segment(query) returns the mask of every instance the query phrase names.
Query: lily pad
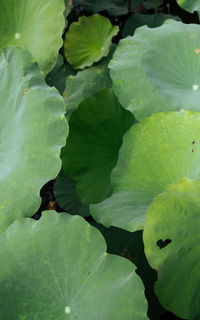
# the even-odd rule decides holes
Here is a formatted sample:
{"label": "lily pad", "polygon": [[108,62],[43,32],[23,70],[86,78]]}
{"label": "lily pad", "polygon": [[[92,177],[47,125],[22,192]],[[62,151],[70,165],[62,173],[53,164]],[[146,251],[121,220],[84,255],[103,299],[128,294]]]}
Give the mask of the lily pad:
{"label": "lily pad", "polygon": [[123,109],[116,98],[111,89],[105,89],[88,98],[80,104],[79,108],[71,115],[69,122],[70,130],[66,145],[62,150],[63,169],[68,174],[76,181],[76,187],[79,198],[84,203],[94,203],[102,200],[110,195],[110,177],[111,171],[116,164],[118,156],[118,151],[122,143],[123,134],[128,130],[135,120],[131,113]]}
{"label": "lily pad", "polygon": [[74,180],[72,179],[62,170],[56,180],[56,182],[54,186],[54,190],[56,198],[56,200],[60,207],[67,212],[74,215],[79,215],[83,217],[86,217],[90,215],[89,210],[89,206],[80,202],[76,190],[76,184]]}
{"label": "lily pad", "polygon": [[10,46],[16,46],[21,47],[31,52],[33,56],[39,64],[40,68],[46,73],[52,69],[56,62],[56,60],[59,49],[62,45],[62,34],[65,24],[64,16],[63,14],[65,7],[63,0],[41,0],[37,1],[27,0],[0,0],[0,52],[3,47]]}
{"label": "lily pad", "polygon": [[91,67],[84,70],[80,71],[75,75],[71,75],[67,77],[66,84],[66,88],[63,94],[66,105],[66,115],[68,119],[72,112],[76,110],[81,102],[88,97],[105,88],[112,88],[112,81],[110,77],[110,72],[108,68],[108,64],[110,61],[117,46],[113,44],[110,51],[109,55],[105,58],[104,58],[99,62],[95,64]]}
{"label": "lily pad", "polygon": [[65,143],[68,131],[67,123],[64,116],[65,108],[63,100],[55,88],[51,88],[46,85],[37,64],[30,53],[21,48],[9,47],[2,50],[2,54],[0,57],[0,110],[1,108],[0,119],[1,126],[0,143],[1,156],[0,165],[0,230],[5,228],[16,219],[27,216],[33,215],[40,205],[41,200],[39,194],[41,187],[50,180],[56,177],[61,167],[60,154],[60,149]]}
{"label": "lily pad", "polygon": [[155,285],[155,291],[162,305],[167,309],[184,319],[194,320],[199,319],[200,315],[199,304],[200,306],[200,295],[199,291],[200,281],[199,275],[200,265],[200,236],[199,232],[200,218],[199,214],[200,210],[200,180],[195,181],[184,178],[179,182],[168,186],[163,194],[157,196],[154,200],[148,211],[145,225],[144,234],[145,251],[148,259],[152,267],[158,271],[158,280]]}
{"label": "lily pad", "polygon": [[46,83],[50,86],[54,86],[58,90],[60,94],[63,94],[64,90],[65,90],[66,80],[69,77],[67,76],[73,75],[76,73],[72,67],[66,62],[64,62],[64,59],[62,55],[58,53],[57,62],[54,68],[51,72],[47,74],[46,79]]}
{"label": "lily pad", "polygon": [[119,30],[119,26],[112,26],[111,22],[106,18],[98,14],[93,15],[88,17],[83,16],[79,18],[78,22],[74,22],[70,25],[69,29],[66,34],[64,45],[65,53],[66,58],[71,65],[76,69],[82,69],[87,66],[91,66],[93,63],[98,61],[102,58],[108,55],[112,41],[112,37],[116,35]]}
{"label": "lily pad", "polygon": [[0,313],[0,320],[8,320],[12,319],[21,320],[59,320],[63,319],[102,320],[117,320],[126,319],[147,320],[146,312],[147,306],[144,295],[144,289],[141,281],[136,274],[134,265],[129,261],[117,256],[107,254],[105,241],[98,231],[79,216],[73,216],[66,214],[58,214],[52,211],[44,213],[41,219],[37,222],[30,219],[25,219],[12,225],[5,234],[0,234]]}
{"label": "lily pad", "polygon": [[111,75],[114,90],[122,105],[133,113],[138,120],[140,120],[156,112],[163,111],[174,111],[184,109],[189,110],[200,111],[199,100],[200,102],[200,66],[199,62],[200,56],[200,25],[186,24],[172,20],[167,20],[161,27],[155,28],[149,28],[144,26],[136,30],[134,37],[128,37],[121,41],[110,63]]}
{"label": "lily pad", "polygon": [[177,0],[178,5],[182,7],[183,9],[192,13],[195,11],[200,11],[200,1],[198,0]]}
{"label": "lily pad", "polygon": [[131,15],[126,21],[123,27],[122,32],[123,37],[128,37],[126,36],[130,35],[132,36],[137,28],[143,26],[143,25],[147,25],[148,27],[153,28],[160,26],[168,19],[170,19],[181,20],[179,19],[181,18],[170,15],[161,13],[153,14],[136,14],[138,13]]}
{"label": "lily pad", "polygon": [[118,162],[112,173],[111,178],[112,196],[98,204],[90,206],[90,212],[96,221],[106,226],[116,226],[131,231],[143,229],[144,225],[146,211],[156,195],[164,191],[165,187],[169,184],[178,181],[185,176],[194,179],[200,177],[200,113],[187,111],[189,112],[169,112],[157,113],[135,125],[124,135],[123,144],[119,152]]}

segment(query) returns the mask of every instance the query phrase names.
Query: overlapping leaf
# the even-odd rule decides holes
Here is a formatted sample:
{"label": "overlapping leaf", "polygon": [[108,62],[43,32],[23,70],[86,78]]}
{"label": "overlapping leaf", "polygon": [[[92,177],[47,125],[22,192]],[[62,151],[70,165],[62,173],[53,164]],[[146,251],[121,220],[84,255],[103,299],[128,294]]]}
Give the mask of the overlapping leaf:
{"label": "overlapping leaf", "polygon": [[66,105],[66,115],[68,119],[72,112],[76,110],[81,102],[88,97],[105,88],[112,88],[112,81],[110,77],[110,73],[108,68],[108,64],[117,46],[113,44],[110,51],[109,55],[105,58],[104,58],[99,62],[95,64],[91,67],[78,72],[75,76],[72,75],[67,78],[66,83],[66,88],[63,94]]}
{"label": "overlapping leaf", "polygon": [[70,25],[69,29],[66,34],[64,46],[65,50],[65,54],[66,58],[71,65],[76,69],[82,69],[87,66],[91,66],[93,63],[98,61],[102,58],[108,55],[112,39],[118,32],[119,28],[118,26],[112,26],[111,22],[106,18],[98,14],[93,15],[88,17],[83,16],[79,18],[78,22],[74,22]]}
{"label": "overlapping leaf", "polygon": [[81,217],[64,214],[57,214],[53,212],[43,213],[42,218],[37,222],[30,219],[24,219],[20,222],[15,223],[4,233],[0,234],[0,313],[0,320],[7,320],[13,319],[46,320],[76,319],[89,320],[116,320],[127,319],[146,320],[147,305],[145,302],[144,289],[141,281],[135,272],[133,264],[123,258],[105,253],[106,245],[100,233],[86,222]]}
{"label": "overlapping leaf", "polygon": [[89,206],[85,204],[81,203],[77,195],[76,188],[76,183],[62,170],[57,179],[54,188],[56,199],[57,202],[61,208],[71,214],[75,215],[79,215],[83,217],[89,216]]}
{"label": "overlapping leaf", "polygon": [[59,48],[62,46],[62,34],[65,24],[63,12],[64,12],[64,0],[19,0],[0,0],[0,51],[3,47],[10,46],[19,46],[31,52],[33,56],[39,64],[41,69],[46,73],[52,69],[55,64]]}
{"label": "overlapping leaf", "polygon": [[200,11],[200,1],[198,0],[177,0],[177,2],[179,5],[180,6],[184,9],[192,13],[192,12],[196,11]]}
{"label": "overlapping leaf", "polygon": [[90,206],[94,219],[106,226],[113,225],[131,231],[142,229],[144,226],[145,215],[148,207],[151,203],[156,195],[164,191],[165,187],[169,184],[177,181],[185,176],[194,179],[200,177],[200,113],[187,111],[189,112],[169,112],[157,113],[135,125],[124,135],[123,144],[119,152],[119,156],[117,166],[113,169],[111,177],[111,184],[113,193],[111,197],[98,204]]}
{"label": "overlapping leaf", "polygon": [[[200,267],[200,236],[199,232],[200,218],[199,214],[200,210],[200,180],[195,181],[183,178],[180,182],[170,185],[163,194],[157,196],[148,211],[145,225],[144,234],[145,251],[148,259],[152,267],[158,271],[158,281],[155,285],[156,294],[163,306],[173,312],[180,317],[184,319],[194,320],[199,319],[200,313],[199,307],[200,303],[200,295],[199,291],[200,281],[199,275]],[[200,142],[198,141],[198,149],[200,145]]]}
{"label": "overlapping leaf", "polygon": [[171,19],[180,20],[180,19],[181,18],[170,15],[161,13],[153,14],[136,14],[138,13],[131,15],[126,21],[123,27],[122,32],[123,37],[125,37],[129,35],[133,35],[136,28],[146,25],[149,27],[153,28],[161,26],[167,19]]}
{"label": "overlapping leaf", "polygon": [[38,208],[41,200],[39,196],[40,188],[49,180],[55,178],[59,171],[61,165],[59,157],[61,148],[65,143],[68,131],[67,125],[64,115],[65,109],[63,100],[55,88],[49,88],[46,84],[36,63],[30,53],[20,48],[9,47],[4,49],[0,59],[0,120],[1,126],[0,133],[0,148],[1,152],[0,163],[0,230],[6,228],[14,219],[18,219],[25,216],[33,215]]}
{"label": "overlapping leaf", "polygon": [[79,108],[71,116],[69,122],[70,130],[66,145],[62,151],[63,170],[70,175],[73,179],[77,181],[76,188],[81,201],[85,203],[94,203],[105,199],[110,193],[110,175],[111,171],[116,164],[118,156],[118,151],[122,143],[122,138],[125,131],[129,129],[134,122],[134,118],[131,113],[123,109],[114,95],[111,89],[105,89],[88,98],[80,104]]}
{"label": "overlapping leaf", "polygon": [[156,112],[163,111],[173,111],[182,109],[200,111],[199,103],[200,97],[200,26],[192,24],[185,24],[173,20],[169,20],[160,27],[156,28],[149,28],[145,26],[137,29],[134,36],[121,40],[119,45],[110,64],[111,71],[111,75],[114,85],[114,90],[120,101],[123,106],[133,112],[136,118],[140,120]]}
{"label": "overlapping leaf", "polygon": [[72,67],[66,62],[64,62],[64,59],[62,55],[58,53],[57,62],[54,68],[51,72],[47,74],[46,81],[49,86],[54,86],[60,93],[62,95],[66,87],[66,80],[70,75],[74,75],[76,73]]}

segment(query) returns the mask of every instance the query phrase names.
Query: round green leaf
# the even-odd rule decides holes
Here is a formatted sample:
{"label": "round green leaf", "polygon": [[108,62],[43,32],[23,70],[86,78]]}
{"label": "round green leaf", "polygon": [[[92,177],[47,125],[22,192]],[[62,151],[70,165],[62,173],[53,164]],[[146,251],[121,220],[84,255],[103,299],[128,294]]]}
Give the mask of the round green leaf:
{"label": "round green leaf", "polygon": [[24,219],[20,222],[15,223],[4,233],[0,234],[0,313],[0,320],[63,320],[67,319],[96,320],[119,320],[123,319],[130,320],[147,320],[146,312],[147,306],[144,295],[144,289],[141,281],[135,272],[134,265],[127,260],[117,256],[107,254],[105,241],[99,232],[88,224],[82,217],[65,214],[58,214],[54,212],[46,212],[38,222],[28,219]]}
{"label": "round green leaf", "polygon": [[[157,196],[148,210],[144,231],[144,235],[145,251],[148,259],[152,267],[158,271],[158,280],[155,286],[156,293],[162,305],[183,319],[196,320],[200,318],[200,295],[199,291],[200,281],[199,275],[200,265],[200,239],[199,230],[200,218],[199,214],[200,210],[200,180],[195,181],[184,178],[179,182],[168,186],[166,190],[163,194]],[[200,141],[198,141],[198,148],[200,148]]]}
{"label": "round green leaf", "polygon": [[115,16],[119,16],[124,15],[128,13],[128,4],[126,0],[100,0],[102,1],[96,0],[73,0],[73,4],[76,5],[81,5],[86,11],[94,13],[106,10],[110,15]]}
{"label": "round green leaf", "polygon": [[76,190],[76,185],[74,180],[72,179],[62,170],[59,175],[54,186],[54,190],[56,198],[56,200],[62,209],[73,215],[79,215],[83,217],[86,217],[90,215],[88,205],[81,203],[78,197]]}
{"label": "round green leaf", "polygon": [[165,20],[170,19],[181,20],[179,19],[181,18],[170,15],[161,13],[153,14],[136,14],[138,13],[131,15],[126,21],[123,27],[122,32],[123,37],[127,37],[129,35],[133,35],[136,29],[141,26],[146,25],[151,28],[154,28],[160,26],[164,23]]}
{"label": "round green leaf", "polygon": [[66,145],[62,150],[63,169],[68,174],[77,182],[76,187],[78,195],[83,203],[93,203],[101,201],[110,195],[110,177],[111,171],[116,164],[118,156],[118,151],[122,143],[122,138],[125,131],[134,123],[134,119],[131,113],[123,109],[114,95],[111,89],[105,89],[88,98],[80,104],[78,110],[73,113],[70,118],[69,123],[70,130]]}
{"label": "round green leaf", "polygon": [[24,48],[31,52],[33,56],[39,64],[40,68],[46,73],[52,69],[55,64],[59,48],[62,46],[62,34],[65,24],[63,12],[65,8],[63,0],[38,0],[34,1],[30,0],[0,0],[0,51],[3,47],[10,46],[16,46]]}
{"label": "round green leaf", "polygon": [[65,144],[66,138],[68,131],[67,124],[64,115],[65,109],[63,100],[55,88],[49,88],[45,83],[37,64],[33,59],[30,53],[20,48],[9,47],[2,50],[2,54],[0,57],[0,121],[1,125],[0,136],[0,148],[1,152],[0,165],[0,230],[5,228],[16,219],[27,216],[33,215],[40,205],[41,200],[39,196],[39,192],[42,186],[48,181],[54,178],[58,174],[61,165],[59,156],[61,147]]}
{"label": "round green leaf", "polygon": [[116,48],[116,45],[112,45],[111,50],[108,56],[104,58],[99,62],[91,67],[84,70],[80,71],[74,76],[72,75],[67,78],[66,83],[66,88],[63,94],[66,105],[66,115],[68,119],[72,112],[76,110],[81,102],[88,97],[105,88],[112,88],[112,81],[110,77],[110,73],[108,68],[108,64]]}
{"label": "round green leaf", "polygon": [[54,68],[51,72],[47,74],[46,79],[47,84],[50,86],[54,86],[58,90],[60,94],[64,94],[63,93],[65,89],[66,77],[67,79],[70,75],[74,75],[76,73],[70,65],[71,64],[69,64],[65,62],[64,64],[64,59],[62,55],[58,53],[57,62]]}
{"label": "round green leaf", "polygon": [[196,11],[200,11],[200,1],[198,0],[177,0],[178,5],[182,7],[183,9],[188,11],[192,13],[192,12]]}
{"label": "round green leaf", "polygon": [[71,65],[76,69],[82,69],[87,66],[91,66],[94,62],[98,61],[103,57],[107,56],[109,52],[110,46],[112,42],[112,37],[118,33],[119,27],[117,26],[113,26],[108,19],[98,14],[93,15],[88,17],[83,16],[79,18],[78,22],[73,22],[70,26],[68,31],[66,34],[64,46],[65,50],[65,54],[66,58]]}
{"label": "round green leaf", "polygon": [[192,112],[169,112],[157,113],[135,125],[124,135],[123,144],[119,152],[119,156],[117,165],[113,171],[111,176],[112,196],[98,204],[90,206],[94,219],[106,226],[113,225],[131,231],[142,229],[144,225],[145,215],[148,207],[151,203],[156,195],[164,191],[165,187],[169,184],[178,181],[184,176],[189,177],[194,179],[200,177],[200,150],[199,146],[200,136],[200,113]]}
{"label": "round green leaf", "polygon": [[113,81],[114,90],[122,105],[133,113],[138,120],[142,119],[156,112],[163,111],[173,111],[182,109],[200,111],[199,103],[200,97],[200,65],[199,61],[200,57],[200,26],[192,24],[185,24],[173,20],[169,20],[160,27],[156,28],[141,27],[136,30],[134,37],[128,37],[121,41],[110,63],[111,73],[111,77]]}

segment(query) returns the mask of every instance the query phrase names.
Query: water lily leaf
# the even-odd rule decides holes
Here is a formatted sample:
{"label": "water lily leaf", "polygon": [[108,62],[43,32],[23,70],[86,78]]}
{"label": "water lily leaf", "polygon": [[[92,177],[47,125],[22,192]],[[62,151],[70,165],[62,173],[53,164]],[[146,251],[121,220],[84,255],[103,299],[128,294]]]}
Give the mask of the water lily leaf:
{"label": "water lily leaf", "polygon": [[83,217],[86,217],[90,215],[89,210],[89,206],[80,202],[76,190],[76,185],[74,180],[72,179],[62,170],[59,175],[54,186],[54,191],[56,196],[56,200],[62,209],[73,215],[79,215]]}
{"label": "water lily leaf", "polygon": [[110,15],[115,16],[119,16],[124,15],[128,13],[128,1],[126,0],[100,0],[102,1],[96,0],[73,0],[73,4],[76,5],[81,5],[86,11],[94,13],[106,10]]}
{"label": "water lily leaf", "polygon": [[200,113],[187,111],[189,112],[165,112],[155,114],[130,128],[128,132],[124,134],[123,144],[119,152],[118,162],[111,175],[111,184],[113,192],[111,197],[98,204],[89,206],[92,215],[96,221],[107,226],[111,225],[125,229],[129,231],[135,231],[144,227],[145,215],[148,207],[151,203],[156,195],[164,191],[165,187],[169,184],[177,181],[185,176],[194,179],[200,177],[200,165],[199,161],[200,153]]}
{"label": "water lily leaf", "polygon": [[167,19],[171,19],[180,20],[180,18],[175,16],[170,15],[161,13],[153,14],[136,14],[138,13],[131,15],[126,21],[122,30],[122,33],[123,37],[128,37],[126,36],[130,35],[132,36],[137,28],[142,26],[145,25],[146,25],[151,28],[154,28],[162,25]]}
{"label": "water lily leaf", "polygon": [[192,13],[195,11],[200,11],[200,1],[198,0],[177,0],[178,5],[182,7],[183,9],[188,11]]}
{"label": "water lily leaf", "polygon": [[47,84],[50,86],[54,86],[58,90],[60,94],[63,94],[65,88],[66,78],[67,80],[68,76],[73,75],[76,73],[72,67],[71,66],[71,65],[66,62],[64,62],[64,59],[62,55],[58,53],[57,62],[54,68],[51,72],[47,74],[46,79]]}
{"label": "water lily leaf", "polygon": [[121,41],[110,63],[111,75],[114,90],[122,105],[133,113],[138,120],[140,120],[156,112],[163,111],[173,111],[182,109],[200,111],[199,103],[200,97],[200,66],[199,62],[200,56],[200,25],[186,24],[172,20],[167,20],[161,27],[155,28],[149,28],[144,26],[136,30],[134,37],[128,37]]}
{"label": "water lily leaf", "polygon": [[145,301],[143,284],[135,272],[135,267],[130,261],[114,255],[110,255],[105,252],[106,246],[104,239],[98,231],[79,216],[73,216],[66,214],[58,214],[52,211],[44,213],[39,221],[24,219],[13,224],[5,233],[0,233],[0,296],[0,320],[7,320],[13,319],[46,320],[74,319],[91,320],[117,320],[126,319],[147,320],[146,312],[147,306]]}
{"label": "water lily leaf", "polygon": [[79,198],[84,203],[94,203],[105,199],[110,193],[110,174],[112,169],[116,164],[118,156],[118,151],[122,143],[122,138],[125,131],[129,129],[134,122],[134,118],[131,113],[123,109],[114,95],[111,89],[105,89],[88,98],[80,104],[79,108],[71,115],[69,122],[70,130],[66,145],[62,150],[63,169],[68,174],[77,182],[76,187]]}
{"label": "water lily leaf", "polygon": [[110,51],[109,55],[105,58],[104,58],[99,62],[95,64],[91,67],[84,70],[80,71],[74,76],[72,75],[67,78],[66,83],[66,88],[63,94],[66,105],[66,115],[68,119],[72,112],[76,110],[81,102],[88,97],[105,88],[112,88],[112,81],[110,77],[110,72],[108,68],[108,64],[110,61],[117,46],[113,44]]}
{"label": "water lily leaf", "polygon": [[112,43],[112,37],[118,33],[119,27],[117,26],[113,26],[108,19],[98,14],[93,15],[88,17],[83,16],[79,18],[78,22],[73,22],[70,26],[65,38],[64,46],[66,58],[71,65],[76,69],[82,69],[87,66],[91,66],[93,63],[98,61],[102,58],[108,55],[111,43]]}
{"label": "water lily leaf", "polygon": [[199,229],[200,219],[199,215],[200,209],[200,181],[184,178],[179,182],[168,186],[163,194],[157,196],[151,206],[149,207],[145,224],[144,235],[145,251],[148,259],[152,267],[158,271],[158,280],[155,285],[155,290],[158,297],[163,306],[174,313],[181,318],[193,320],[199,319],[200,313],[199,307],[200,303],[200,296],[199,289],[200,283],[199,272],[200,250],[199,246],[200,240]]}
{"label": "water lily leaf", "polygon": [[0,57],[0,107],[1,111],[0,116],[1,129],[0,140],[0,148],[1,152],[0,165],[0,187],[1,191],[0,196],[0,230],[5,228],[16,219],[34,214],[40,204],[41,200],[39,196],[39,192],[42,186],[57,175],[60,169],[61,163],[59,157],[61,148],[65,143],[68,131],[66,120],[64,116],[65,109],[63,100],[55,88],[51,88],[46,85],[37,64],[30,53],[21,48],[9,47],[2,50],[2,54]]}
{"label": "water lily leaf", "polygon": [[16,46],[21,47],[31,52],[33,56],[39,64],[40,68],[46,73],[50,71],[55,64],[59,48],[62,46],[62,34],[65,24],[63,12],[65,8],[63,0],[39,0],[35,1],[29,0],[1,0],[0,5],[0,51],[3,47],[10,46]]}

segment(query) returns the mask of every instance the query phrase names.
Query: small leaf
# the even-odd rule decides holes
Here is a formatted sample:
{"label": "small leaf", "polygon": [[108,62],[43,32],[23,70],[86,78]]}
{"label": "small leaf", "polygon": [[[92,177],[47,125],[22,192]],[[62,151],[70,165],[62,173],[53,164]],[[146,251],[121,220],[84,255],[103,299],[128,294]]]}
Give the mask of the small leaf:
{"label": "small leaf", "polygon": [[112,37],[118,33],[119,27],[117,26],[113,26],[108,19],[98,14],[93,15],[88,17],[83,16],[79,18],[78,22],[74,22],[70,25],[69,29],[66,34],[64,46],[65,50],[65,54],[66,58],[71,65],[76,69],[82,69],[87,66],[91,66],[93,63],[98,61],[102,58],[108,55],[111,43],[112,43]]}

